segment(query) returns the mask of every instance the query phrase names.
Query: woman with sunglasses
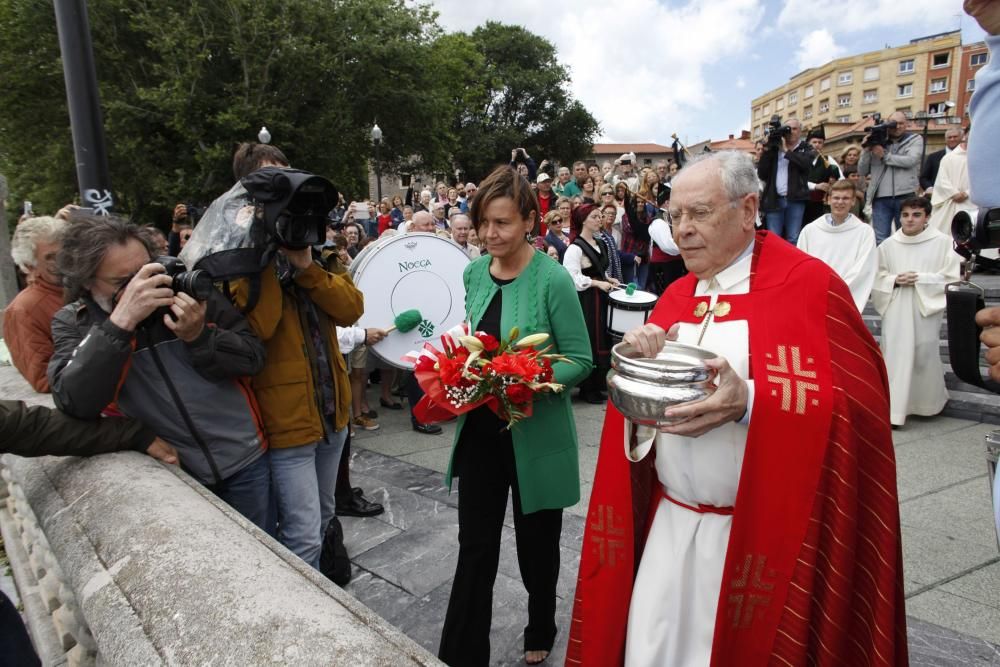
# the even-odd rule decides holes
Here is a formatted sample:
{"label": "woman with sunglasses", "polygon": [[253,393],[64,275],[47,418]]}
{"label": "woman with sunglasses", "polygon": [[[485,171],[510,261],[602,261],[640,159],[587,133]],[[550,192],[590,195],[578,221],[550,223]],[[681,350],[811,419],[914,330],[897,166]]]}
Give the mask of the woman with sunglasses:
{"label": "woman with sunglasses", "polygon": [[558,209],[549,212],[545,217],[544,222],[548,231],[544,237],[544,247],[555,248],[558,260],[561,264],[570,240],[563,230],[563,226],[566,222],[563,217],[563,213]]}

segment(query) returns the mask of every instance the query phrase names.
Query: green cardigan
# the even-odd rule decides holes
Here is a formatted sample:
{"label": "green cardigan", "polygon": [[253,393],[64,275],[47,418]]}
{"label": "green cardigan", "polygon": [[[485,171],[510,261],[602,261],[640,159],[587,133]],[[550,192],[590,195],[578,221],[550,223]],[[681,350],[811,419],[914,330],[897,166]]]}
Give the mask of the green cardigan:
{"label": "green cardigan", "polygon": [[[515,325],[520,329],[520,336],[543,332],[550,334],[555,350],[574,362],[558,362],[553,365],[554,381],[566,385],[562,393],[538,395],[534,402],[532,416],[516,424],[512,430],[514,452],[523,513],[573,506],[580,500],[579,470],[576,432],[570,397],[571,388],[589,375],[593,367],[588,333],[574,283],[565,268],[544,253],[536,252],[530,263],[514,281],[500,288],[489,275],[491,257],[484,256],[472,262],[464,272],[467,319],[475,329],[497,290],[503,290],[500,334],[506,336]],[[454,454],[465,420],[464,414],[459,420],[447,475],[447,484],[451,484]]]}

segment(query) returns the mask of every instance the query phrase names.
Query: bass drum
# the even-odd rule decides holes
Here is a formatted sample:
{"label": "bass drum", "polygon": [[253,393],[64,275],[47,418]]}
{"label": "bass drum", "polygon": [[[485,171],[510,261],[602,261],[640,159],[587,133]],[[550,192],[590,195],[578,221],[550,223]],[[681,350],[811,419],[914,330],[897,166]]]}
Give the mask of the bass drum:
{"label": "bass drum", "polygon": [[412,365],[401,358],[412,350],[421,350],[425,341],[439,347],[438,336],[465,320],[465,294],[463,273],[470,260],[463,250],[451,240],[429,233],[409,233],[374,242],[361,251],[351,263],[350,274],[356,286],[364,295],[365,311],[356,326],[366,328],[372,327],[385,329],[392,325],[396,316],[405,311],[415,309],[419,311],[423,319],[415,329],[407,333],[394,330],[382,341],[369,348],[378,358],[395,367],[412,370]]}

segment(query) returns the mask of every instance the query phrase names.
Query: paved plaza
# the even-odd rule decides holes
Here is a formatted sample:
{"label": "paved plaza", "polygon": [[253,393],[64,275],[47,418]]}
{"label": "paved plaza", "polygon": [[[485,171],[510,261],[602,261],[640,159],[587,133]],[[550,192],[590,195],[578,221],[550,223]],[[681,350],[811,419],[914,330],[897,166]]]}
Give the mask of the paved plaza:
{"label": "paved plaza", "polygon": [[[984,442],[985,433],[1000,427],[947,417],[910,419],[905,427],[893,432],[897,460],[911,665],[1000,665],[1000,556],[992,520]],[[380,410],[380,431],[358,433],[353,443],[352,484],[363,487],[368,497],[386,505],[385,515],[367,519],[344,518],[347,548],[355,564],[355,575],[347,590],[429,650],[436,652],[457,558],[457,493],[449,493],[443,482],[454,432],[452,423],[437,437],[412,432],[406,411]],[[573,401],[579,435],[582,501],[565,512],[560,576],[557,643],[548,664],[562,664],[587,506],[596,464],[604,407]],[[509,505],[500,565],[494,593],[492,665],[522,665],[522,632],[526,619],[527,596],[521,584],[515,554],[513,526]],[[370,391],[373,406],[377,406],[376,392]]]}

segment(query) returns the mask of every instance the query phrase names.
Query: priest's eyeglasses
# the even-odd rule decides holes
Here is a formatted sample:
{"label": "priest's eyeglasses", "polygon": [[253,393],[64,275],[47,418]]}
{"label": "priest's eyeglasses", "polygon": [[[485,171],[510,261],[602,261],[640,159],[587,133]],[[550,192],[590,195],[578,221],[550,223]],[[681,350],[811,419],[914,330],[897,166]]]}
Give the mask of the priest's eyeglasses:
{"label": "priest's eyeglasses", "polygon": [[676,208],[672,207],[666,211],[666,220],[672,232],[686,218],[688,222],[696,226],[703,226],[711,221],[715,214],[715,209],[707,206],[703,206],[699,205],[688,209]]}

